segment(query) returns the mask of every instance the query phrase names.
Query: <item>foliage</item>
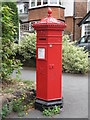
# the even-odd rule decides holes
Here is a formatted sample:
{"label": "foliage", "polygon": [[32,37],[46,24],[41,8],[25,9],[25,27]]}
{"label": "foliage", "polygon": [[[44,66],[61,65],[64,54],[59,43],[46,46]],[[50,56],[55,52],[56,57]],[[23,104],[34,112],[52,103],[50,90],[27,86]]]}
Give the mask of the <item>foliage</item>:
{"label": "foliage", "polygon": [[24,61],[30,60],[31,58],[35,58],[36,56],[36,35],[33,33],[29,34],[31,33],[26,33],[22,38],[20,46],[15,46],[16,48],[15,49],[17,54],[19,54],[19,55],[23,60]]}
{"label": "foliage", "polygon": [[27,60],[33,57],[36,57],[36,38],[35,34],[31,33],[33,34],[29,34],[27,33],[23,38],[22,43],[21,41],[20,53],[20,55],[21,53],[24,58],[24,60],[27,59]]}
{"label": "foliage", "polygon": [[20,98],[16,99],[18,100],[14,99],[10,102],[6,103],[3,105],[1,114],[2,116],[2,120],[6,118],[7,115],[8,117],[8,114],[12,112],[12,111],[17,112],[19,117],[21,117],[25,115],[24,109],[25,110],[27,106],[25,105],[23,105],[23,101],[24,97]]}
{"label": "foliage", "polygon": [[23,101],[24,97],[20,98],[16,99],[18,100],[14,99],[13,104],[13,111],[15,112],[19,112],[17,113],[24,111]]}
{"label": "foliage", "polygon": [[[72,42],[69,42],[69,38],[66,34],[64,37],[63,35],[62,42],[62,70],[63,72],[76,73],[87,73],[88,71],[88,53],[85,52],[87,51],[82,50],[84,49],[73,45]],[[28,34],[24,36],[22,41],[21,44],[20,49],[18,46],[16,49],[17,51],[16,52],[20,55],[18,56],[22,56],[24,57],[24,61],[28,61],[26,60],[30,61],[30,58],[34,57],[35,59],[36,57],[36,35],[34,34],[29,34],[28,32]],[[28,63],[29,65],[29,62]]]}
{"label": "foliage", "polygon": [[[25,94],[21,94],[19,98],[13,100],[13,111],[18,113],[18,117],[19,115],[20,117],[25,115],[25,111],[27,111],[30,106],[34,106],[32,105],[34,104],[32,99],[30,96],[28,97],[27,93],[23,93]],[[32,98],[34,99],[36,98],[34,97]]]}
{"label": "foliage", "polygon": [[8,77],[8,76],[12,74],[12,72],[16,69],[18,74],[19,73],[20,73],[21,64],[19,60],[15,59],[15,52],[13,50],[13,46],[14,42],[13,44],[14,38],[15,33],[16,35],[15,25],[14,27],[12,16],[14,16],[14,12],[7,6],[5,6],[1,8],[0,6],[0,10],[2,14],[2,19],[1,17],[0,21],[2,24],[2,49],[0,50],[0,54],[2,54],[2,61],[1,65],[2,67],[1,72],[2,70],[1,76],[2,80],[3,80]]}
{"label": "foliage", "polygon": [[73,44],[69,42],[69,40],[68,36],[64,36],[62,40],[62,68],[63,72],[78,73],[84,73],[88,72],[88,52],[87,54],[84,50],[84,48],[81,48],[77,46],[77,47],[73,45],[71,45]]}
{"label": "foliage", "polygon": [[43,114],[43,115],[47,116],[51,116],[56,114],[60,114],[60,112],[64,109],[59,107],[61,106],[53,106],[53,108],[44,109]]}
{"label": "foliage", "polygon": [[18,34],[14,35],[14,38],[19,38],[19,19],[17,6],[16,2],[12,2],[14,1],[10,2],[2,2],[2,7],[6,5],[7,6],[12,9],[13,12],[15,13],[13,17],[12,15],[12,20],[14,21],[12,21],[14,26],[16,26],[15,29],[17,33]]}
{"label": "foliage", "polygon": [[3,105],[1,113],[2,119],[2,120],[5,119],[5,118],[8,114],[12,112],[12,100],[10,103],[6,104]]}
{"label": "foliage", "polygon": [[[29,108],[30,109],[34,108],[34,104],[36,95],[35,86],[35,82],[28,80],[22,80],[20,79],[18,80],[10,78],[12,79],[8,81],[12,81],[12,82],[4,81],[2,85],[2,91],[1,91],[4,97],[4,93],[6,95],[7,92],[7,96],[5,96],[5,100],[3,101],[5,101],[2,108],[2,118],[6,118],[4,117],[8,116],[9,113],[12,112],[17,112],[19,117],[21,117],[25,115],[25,113],[28,114],[27,112]],[[8,107],[3,108],[4,106],[5,105]],[[11,112],[7,112],[8,110]]]}

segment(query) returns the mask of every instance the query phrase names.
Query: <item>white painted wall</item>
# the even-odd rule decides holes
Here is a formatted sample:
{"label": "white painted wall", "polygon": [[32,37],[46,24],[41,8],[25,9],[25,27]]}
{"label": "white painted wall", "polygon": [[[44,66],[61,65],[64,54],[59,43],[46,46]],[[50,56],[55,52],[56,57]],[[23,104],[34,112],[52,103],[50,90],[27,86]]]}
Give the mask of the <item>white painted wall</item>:
{"label": "white painted wall", "polygon": [[87,5],[87,14],[90,10],[90,0],[88,0]]}
{"label": "white painted wall", "polygon": [[81,32],[81,36],[82,38],[85,34],[85,24],[82,24],[81,29],[82,27]]}
{"label": "white painted wall", "polygon": [[74,0],[62,0],[62,4],[65,8],[65,17],[68,16],[73,16],[73,10]]}

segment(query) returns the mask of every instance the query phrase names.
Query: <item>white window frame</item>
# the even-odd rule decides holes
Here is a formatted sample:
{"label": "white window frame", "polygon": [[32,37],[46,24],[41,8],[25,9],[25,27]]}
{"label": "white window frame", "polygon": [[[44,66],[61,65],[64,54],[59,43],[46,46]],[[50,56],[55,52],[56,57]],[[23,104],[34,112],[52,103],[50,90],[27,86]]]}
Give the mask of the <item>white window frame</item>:
{"label": "white window frame", "polygon": [[35,6],[37,6],[37,0],[35,0]]}
{"label": "white window frame", "polygon": [[88,25],[89,27],[90,25],[90,24],[85,24],[85,33],[83,34],[88,35],[90,35],[88,33],[90,32],[90,28],[88,27],[88,30],[87,27]]}
{"label": "white window frame", "polygon": [[59,0],[57,0],[57,5],[59,5]]}
{"label": "white window frame", "polygon": [[[50,0],[48,0],[48,3],[47,4],[43,4],[43,0],[41,0],[41,5],[38,5],[37,7],[37,0],[35,0],[35,6],[31,7],[31,0],[29,0],[29,8],[35,8],[45,6],[49,5],[54,6],[59,6],[57,5],[63,6],[59,4],[59,0],[57,0],[57,4],[50,4]],[[61,4],[62,4],[62,0],[61,0]]]}

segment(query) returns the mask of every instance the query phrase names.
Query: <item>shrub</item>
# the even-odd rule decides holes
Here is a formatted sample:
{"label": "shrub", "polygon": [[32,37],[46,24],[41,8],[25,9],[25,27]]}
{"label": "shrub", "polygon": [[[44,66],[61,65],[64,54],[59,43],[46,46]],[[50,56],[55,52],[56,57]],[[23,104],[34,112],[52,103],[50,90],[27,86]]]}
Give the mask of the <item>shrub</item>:
{"label": "shrub", "polygon": [[12,112],[12,100],[11,102],[3,105],[2,108],[1,114],[2,120],[4,120],[8,114]]}
{"label": "shrub", "polygon": [[[88,70],[88,53],[87,53],[82,49],[84,48],[77,47],[73,45],[72,46],[72,42],[69,42],[69,38],[66,34],[64,37],[63,35],[62,42],[62,70],[63,72],[78,73],[86,73]],[[28,34],[30,33],[26,34],[23,38],[22,43],[21,41],[21,46],[16,50],[19,50],[19,56],[23,56],[24,57],[24,61],[31,60],[29,59],[33,57],[36,58],[36,35],[34,34]]]}
{"label": "shrub", "polygon": [[88,53],[85,53],[84,48],[77,47],[73,45],[69,42],[69,37],[67,36],[63,36],[62,43],[62,70],[63,72],[78,73],[86,73],[88,70]]}
{"label": "shrub", "polygon": [[20,41],[20,46],[16,45],[18,46],[15,45],[15,50],[17,54],[17,58],[21,58],[22,63],[23,62],[28,61],[33,58],[36,58],[36,35],[33,33],[29,34],[31,33],[26,33],[22,38],[21,43]]}
{"label": "shrub", "polygon": [[19,72],[17,73],[20,73],[20,69],[21,65],[20,61],[15,59],[15,52],[13,50],[13,46],[14,36],[16,33],[15,27],[12,21],[13,21],[12,16],[14,16],[14,12],[7,6],[5,6],[1,8],[0,6],[0,10],[2,14],[2,18],[0,18],[0,21],[2,25],[2,49],[0,51],[2,59],[1,64],[2,68],[1,69],[1,76],[2,80],[6,80],[4,79],[6,78],[10,75],[12,74],[15,69]]}

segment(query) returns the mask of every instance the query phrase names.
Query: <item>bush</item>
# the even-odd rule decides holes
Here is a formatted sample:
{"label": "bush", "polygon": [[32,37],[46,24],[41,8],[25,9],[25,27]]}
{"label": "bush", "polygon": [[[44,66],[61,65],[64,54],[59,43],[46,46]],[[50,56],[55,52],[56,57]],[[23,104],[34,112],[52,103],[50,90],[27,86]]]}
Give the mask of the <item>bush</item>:
{"label": "bush", "polygon": [[69,37],[67,36],[63,36],[62,43],[62,70],[63,72],[78,73],[84,73],[88,72],[88,53],[85,53],[84,48],[76,47],[72,45],[69,41]]}
{"label": "bush", "polygon": [[20,54],[24,57],[24,60],[29,60],[31,58],[35,58],[36,56],[36,35],[32,33],[32,34],[27,33],[22,39],[24,40],[21,41],[21,45],[19,49]]}
{"label": "bush", "polygon": [[1,8],[0,6],[1,15],[2,13],[2,18],[0,18],[0,21],[2,25],[2,49],[0,51],[1,56],[2,54],[1,58],[2,56],[1,67],[2,65],[1,72],[1,76],[2,80],[5,80],[8,76],[12,74],[15,69],[19,72],[17,73],[20,73],[20,69],[21,65],[20,61],[15,59],[15,51],[14,53],[13,48],[14,36],[16,33],[15,27],[16,29],[15,25],[14,27],[12,16],[14,16],[14,12],[7,6],[5,6]]}
{"label": "bush", "polygon": [[[83,48],[77,47],[73,45],[71,45],[73,44],[69,42],[69,38],[66,34],[64,37],[63,35],[62,42],[62,70],[63,72],[78,73],[86,73],[88,70],[88,53],[85,53],[85,51],[83,51]],[[17,49],[19,54],[19,56],[23,56],[24,60],[25,61],[29,60],[29,62],[31,57],[36,58],[36,35],[34,34],[29,34],[28,32],[28,34],[24,36],[22,42],[21,41],[21,46]]]}
{"label": "bush", "polygon": [[17,55],[17,58],[20,59],[23,64],[28,65],[26,64],[27,62],[29,66],[30,62],[32,62],[30,66],[36,66],[34,65],[36,61],[36,35],[33,33],[25,33],[25,34],[22,38],[21,43],[20,41],[20,46],[15,44],[14,47],[14,49]]}

